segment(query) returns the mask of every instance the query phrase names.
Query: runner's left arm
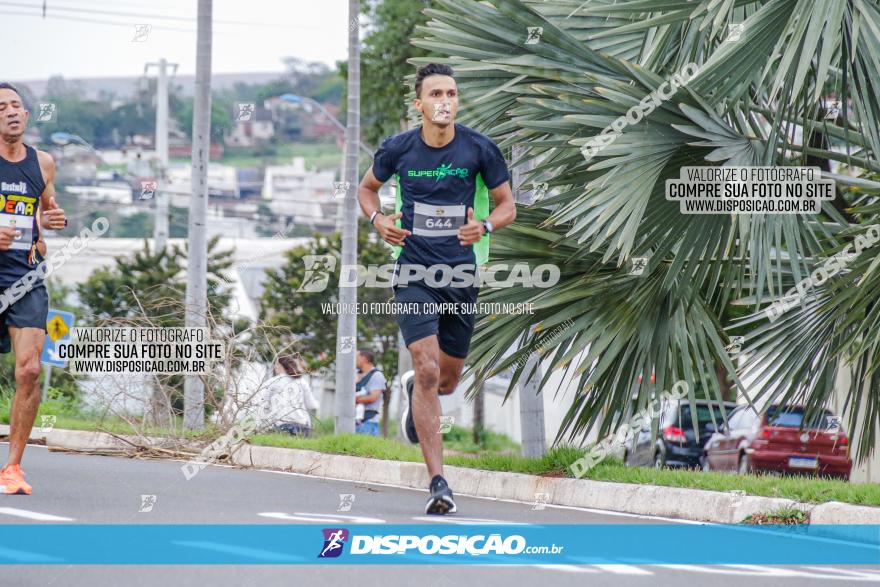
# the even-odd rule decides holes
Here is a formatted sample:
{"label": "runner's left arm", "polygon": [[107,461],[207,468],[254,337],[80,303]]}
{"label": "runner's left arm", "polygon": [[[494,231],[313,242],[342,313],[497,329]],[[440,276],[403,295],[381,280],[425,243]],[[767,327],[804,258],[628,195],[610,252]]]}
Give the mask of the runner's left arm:
{"label": "runner's left arm", "polygon": [[467,211],[466,223],[459,229],[459,241],[462,246],[474,244],[482,238],[486,232],[485,221],[491,224],[491,230],[495,231],[508,225],[514,221],[516,216],[516,209],[514,197],[510,184],[510,173],[503,155],[499,147],[493,141],[483,144],[479,171],[495,203],[495,207],[486,219],[482,220],[475,219],[473,208]]}
{"label": "runner's left arm", "polygon": [[47,153],[42,151],[38,151],[38,157],[40,166],[43,173],[45,188],[41,196],[40,207],[41,211],[41,218],[40,222],[41,228],[56,230],[63,229],[66,225],[66,219],[64,210],[59,207],[55,199],[56,193],[54,183],[56,171],[55,164],[52,156]]}
{"label": "runner's left arm", "polygon": [[495,207],[487,218],[491,223],[494,230],[502,228],[512,223],[516,217],[516,210],[515,201],[510,183],[508,180],[489,191],[495,203]]}
{"label": "runner's left arm", "polygon": [[[486,219],[491,223],[493,232],[508,225],[514,221],[516,216],[516,210],[515,201],[509,181],[505,181],[489,191],[495,203],[495,207]],[[485,233],[483,222],[474,218],[473,210],[469,208],[466,224],[459,229],[459,243],[464,246],[476,243]]]}

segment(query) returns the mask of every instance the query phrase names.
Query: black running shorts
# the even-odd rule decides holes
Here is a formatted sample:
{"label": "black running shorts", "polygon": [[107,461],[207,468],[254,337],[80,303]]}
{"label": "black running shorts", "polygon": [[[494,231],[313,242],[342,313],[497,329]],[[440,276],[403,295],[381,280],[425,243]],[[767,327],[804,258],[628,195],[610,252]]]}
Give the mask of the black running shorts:
{"label": "black running shorts", "polygon": [[39,285],[25,294],[22,298],[15,301],[0,313],[0,353],[7,353],[11,351],[12,347],[8,329],[10,326],[22,328],[39,328],[47,332],[46,324],[48,312],[48,293],[45,286]]}
{"label": "black running shorts", "polygon": [[395,285],[394,290],[397,321],[407,346],[427,336],[437,335],[440,350],[452,357],[464,359],[468,352],[475,322],[475,313],[474,309],[479,291],[478,287],[431,287],[422,281],[415,281],[405,286]]}

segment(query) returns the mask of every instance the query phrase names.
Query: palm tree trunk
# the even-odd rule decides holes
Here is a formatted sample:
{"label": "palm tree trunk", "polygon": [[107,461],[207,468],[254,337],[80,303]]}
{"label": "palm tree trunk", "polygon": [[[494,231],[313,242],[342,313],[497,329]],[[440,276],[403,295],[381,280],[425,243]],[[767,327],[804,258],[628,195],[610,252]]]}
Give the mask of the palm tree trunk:
{"label": "palm tree trunk", "polygon": [[723,401],[736,401],[736,393],[733,391],[728,379],[726,370],[721,362],[716,360],[715,365],[715,372],[719,387],[721,391],[721,397]]}
{"label": "palm tree trunk", "polygon": [[474,398],[473,403],[473,440],[478,445],[482,444],[484,425],[484,392],[481,385]]}

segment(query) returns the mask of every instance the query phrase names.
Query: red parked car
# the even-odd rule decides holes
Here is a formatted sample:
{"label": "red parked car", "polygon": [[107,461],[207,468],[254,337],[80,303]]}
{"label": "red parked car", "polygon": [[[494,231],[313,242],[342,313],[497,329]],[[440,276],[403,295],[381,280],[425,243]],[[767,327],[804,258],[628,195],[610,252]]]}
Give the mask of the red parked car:
{"label": "red parked car", "polygon": [[702,462],[703,471],[737,471],[742,474],[754,471],[772,471],[802,474],[816,474],[849,480],[852,464],[848,451],[848,439],[835,416],[829,410],[823,410],[804,426],[804,410],[802,406],[771,405],[763,414],[757,415],[749,406],[742,406],[731,413],[726,425],[718,423],[721,429],[716,431],[710,424],[710,429],[713,433],[705,446]]}

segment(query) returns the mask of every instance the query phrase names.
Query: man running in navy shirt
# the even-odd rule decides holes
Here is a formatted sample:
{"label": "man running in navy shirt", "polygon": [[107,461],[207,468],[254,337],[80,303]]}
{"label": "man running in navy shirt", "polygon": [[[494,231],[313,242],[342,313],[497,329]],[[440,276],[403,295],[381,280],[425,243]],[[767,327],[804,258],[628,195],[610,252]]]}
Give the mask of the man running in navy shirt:
{"label": "man running in navy shirt", "polygon": [[10,438],[7,464],[0,471],[0,494],[32,494],[32,488],[25,480],[20,463],[37,414],[40,400],[39,378],[41,353],[45,338],[48,307],[48,294],[43,282],[46,266],[43,262],[46,251],[41,229],[60,230],[67,224],[64,212],[55,201],[55,165],[51,155],[22,143],[29,115],[15,86],[0,82],[0,295],[0,354],[14,350],[16,389],[10,414]]}
{"label": "man running in navy shirt", "polygon": [[[431,481],[426,514],[447,514],[456,512],[453,494],[443,476],[439,394],[446,395],[455,391],[468,351],[476,317],[472,308],[478,296],[477,267],[488,262],[489,234],[513,222],[516,214],[507,165],[499,148],[488,137],[455,122],[458,105],[458,91],[451,67],[434,63],[420,67],[416,75],[414,108],[422,113],[422,126],[386,139],[376,153],[372,167],[367,171],[358,189],[359,204],[383,239],[394,247],[397,264],[394,282],[395,300],[399,307],[424,309],[414,313],[397,312],[397,320],[414,363],[415,385],[406,385],[409,401],[402,424],[408,440],[420,443]],[[378,189],[393,176],[397,179],[397,201],[395,214],[386,217],[381,211]],[[496,204],[489,214],[489,194]]]}

